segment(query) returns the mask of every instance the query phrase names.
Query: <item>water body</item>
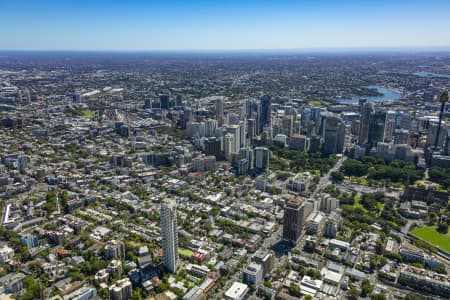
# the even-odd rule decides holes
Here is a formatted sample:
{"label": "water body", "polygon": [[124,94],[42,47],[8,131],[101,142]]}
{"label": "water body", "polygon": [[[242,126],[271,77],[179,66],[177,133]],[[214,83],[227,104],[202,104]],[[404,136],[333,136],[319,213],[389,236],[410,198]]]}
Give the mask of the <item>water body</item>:
{"label": "water body", "polygon": [[420,71],[418,72],[414,72],[413,75],[421,77],[431,77],[442,78],[446,78],[450,79],[450,75],[448,74],[443,74],[428,72]]}
{"label": "water body", "polygon": [[382,86],[378,86],[374,85],[376,86],[368,86],[368,88],[373,88],[377,90],[378,92],[384,94],[380,96],[357,97],[356,97],[344,99],[337,99],[337,102],[341,104],[357,104],[361,98],[366,98],[369,102],[373,102],[377,103],[382,102],[388,102],[400,99],[401,95],[401,94],[395,91]]}

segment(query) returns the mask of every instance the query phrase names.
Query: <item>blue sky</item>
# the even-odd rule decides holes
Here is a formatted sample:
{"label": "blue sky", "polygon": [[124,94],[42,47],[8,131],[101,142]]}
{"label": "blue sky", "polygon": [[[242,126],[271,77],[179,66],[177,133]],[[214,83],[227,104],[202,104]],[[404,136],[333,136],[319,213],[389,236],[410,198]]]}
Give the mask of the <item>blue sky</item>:
{"label": "blue sky", "polygon": [[387,0],[334,0],[299,0],[293,1],[239,0],[217,1],[195,0],[174,1],[170,0],[157,1],[71,0],[0,0],[0,50],[115,50],[119,51],[164,50],[221,50],[244,49],[351,48],[420,47],[450,46],[450,0]]}

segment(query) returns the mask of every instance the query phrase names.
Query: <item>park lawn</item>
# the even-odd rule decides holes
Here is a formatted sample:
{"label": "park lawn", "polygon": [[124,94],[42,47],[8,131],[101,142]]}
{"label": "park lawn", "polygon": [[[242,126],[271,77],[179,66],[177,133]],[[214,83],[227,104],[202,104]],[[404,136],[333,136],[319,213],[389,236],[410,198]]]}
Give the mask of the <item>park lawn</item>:
{"label": "park lawn", "polygon": [[450,252],[450,235],[449,233],[445,234],[440,233],[436,231],[435,227],[431,226],[426,226],[422,227],[417,227],[412,230],[411,233],[424,240],[434,245],[439,247],[444,250]]}
{"label": "park lawn", "polygon": [[308,101],[308,104],[312,106],[328,106],[332,104],[332,102],[323,100],[312,100]]}
{"label": "park lawn", "polygon": [[87,118],[91,118],[91,119],[95,117],[95,115],[94,111],[88,109],[84,109],[83,111],[82,109],[82,115]]}
{"label": "park lawn", "polygon": [[190,249],[179,248],[178,251],[179,255],[180,255],[184,257],[189,258],[193,255],[193,251],[189,250]]}

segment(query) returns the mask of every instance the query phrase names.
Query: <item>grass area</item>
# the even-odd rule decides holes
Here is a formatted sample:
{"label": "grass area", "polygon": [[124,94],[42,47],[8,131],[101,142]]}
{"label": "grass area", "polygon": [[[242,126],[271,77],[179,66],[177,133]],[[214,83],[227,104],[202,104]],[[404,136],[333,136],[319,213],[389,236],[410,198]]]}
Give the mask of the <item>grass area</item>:
{"label": "grass area", "polygon": [[81,113],[83,117],[90,118],[91,118],[91,119],[95,117],[95,112],[89,109],[83,109]]}
{"label": "grass area", "polygon": [[181,129],[177,129],[172,127],[167,126],[165,127],[157,128],[156,131],[160,134],[167,134],[171,136],[173,136],[178,139],[184,139],[185,137],[185,131]]}
{"label": "grass area", "polygon": [[434,245],[439,247],[444,250],[450,252],[450,235],[449,233],[445,234],[440,233],[436,231],[435,227],[431,226],[426,226],[422,227],[417,227],[412,230],[411,233],[424,240]]}
{"label": "grass area", "polygon": [[312,106],[329,106],[333,103],[332,102],[323,100],[312,100],[308,101],[308,104]]}
{"label": "grass area", "polygon": [[134,241],[130,241],[128,242],[131,247],[135,247],[136,248],[144,245],[145,244],[138,242]]}
{"label": "grass area", "polygon": [[193,253],[194,252],[188,249],[180,248],[178,250],[179,255],[180,255],[187,258],[191,257]]}

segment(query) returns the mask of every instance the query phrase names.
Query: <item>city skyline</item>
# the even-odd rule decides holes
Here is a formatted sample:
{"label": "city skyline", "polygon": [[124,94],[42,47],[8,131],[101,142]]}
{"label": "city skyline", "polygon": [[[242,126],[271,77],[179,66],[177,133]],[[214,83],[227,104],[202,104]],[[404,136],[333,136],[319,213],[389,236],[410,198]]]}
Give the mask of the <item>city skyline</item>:
{"label": "city skyline", "polygon": [[193,1],[186,3],[179,1],[170,1],[163,4],[152,1],[135,1],[125,4],[119,1],[96,1],[92,3],[86,1],[62,2],[48,0],[33,4],[27,1],[0,2],[0,10],[6,12],[0,21],[0,50],[133,51],[182,51],[203,50],[207,51],[254,50],[341,50],[349,49],[396,50],[448,50],[450,35],[445,29],[450,27],[450,21],[446,16],[450,3],[438,0],[424,2],[418,1],[365,1],[361,3],[352,0],[335,3],[331,1],[283,1],[279,2],[257,1],[215,3],[208,1]]}

